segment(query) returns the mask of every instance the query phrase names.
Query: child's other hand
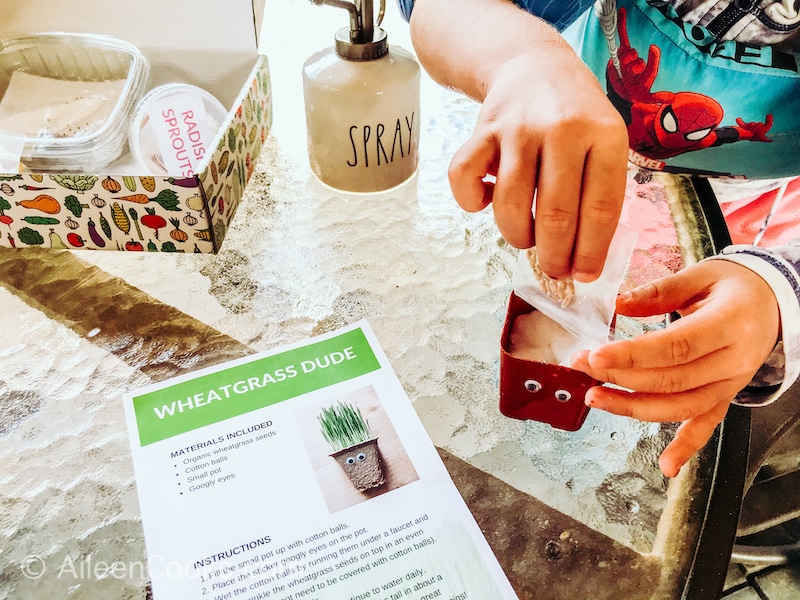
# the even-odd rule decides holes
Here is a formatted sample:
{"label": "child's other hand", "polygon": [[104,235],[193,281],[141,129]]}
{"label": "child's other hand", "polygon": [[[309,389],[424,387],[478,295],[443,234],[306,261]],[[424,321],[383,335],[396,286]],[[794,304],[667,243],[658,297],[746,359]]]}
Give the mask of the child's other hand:
{"label": "child's other hand", "polygon": [[613,342],[591,351],[580,351],[573,356],[572,366],[599,380],[615,384],[632,391],[628,392],[607,387],[593,387],[586,395],[586,404],[617,414],[653,422],[682,422],[673,441],[669,444],[660,457],[660,468],[667,477],[674,477],[693,454],[703,447],[726,414],[730,402],[747,384],[772,351],[778,339],[780,320],[777,302],[768,284],[754,272],[740,265],[724,260],[713,260],[700,263],[620,296],[617,301],[617,313],[631,316],[648,316],[676,311],[682,316],[663,330],[650,332],[632,339]]}
{"label": "child's other hand", "polygon": [[[455,154],[449,169],[449,179],[454,196],[461,207],[470,212],[479,211],[491,203],[499,231],[510,244],[518,248],[536,246],[543,272],[559,279],[571,275],[580,281],[592,281],[599,276],[621,210],[626,180],[628,138],[624,121],[609,102],[596,79],[565,43],[553,42],[546,57],[522,55],[511,58],[498,66],[485,83],[482,106],[473,135]],[[495,175],[496,183],[483,181],[486,174]],[[535,220],[531,213],[536,193]]]}

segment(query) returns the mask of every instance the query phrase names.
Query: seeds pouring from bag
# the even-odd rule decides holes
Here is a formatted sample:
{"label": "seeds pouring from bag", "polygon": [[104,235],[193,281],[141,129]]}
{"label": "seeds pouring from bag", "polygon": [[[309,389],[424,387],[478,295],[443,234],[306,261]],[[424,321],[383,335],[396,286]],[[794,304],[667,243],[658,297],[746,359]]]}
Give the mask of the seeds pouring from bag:
{"label": "seeds pouring from bag", "polygon": [[[514,292],[537,310],[554,321],[579,342],[584,349],[592,349],[609,341],[609,331],[614,314],[616,295],[624,279],[637,237],[637,233],[623,225],[619,225],[612,239],[602,273],[596,281],[589,283],[574,281],[572,277],[556,280],[545,274],[539,266],[536,247],[521,252],[513,278]],[[569,364],[569,356],[558,357],[560,364]]]}
{"label": "seeds pouring from bag", "polygon": [[574,280],[571,276],[561,279],[554,279],[545,274],[540,268],[538,258],[538,254],[535,247],[526,250],[527,257],[535,278],[539,283],[541,291],[548,297],[560,303],[561,307],[565,308],[571,304],[575,296]]}

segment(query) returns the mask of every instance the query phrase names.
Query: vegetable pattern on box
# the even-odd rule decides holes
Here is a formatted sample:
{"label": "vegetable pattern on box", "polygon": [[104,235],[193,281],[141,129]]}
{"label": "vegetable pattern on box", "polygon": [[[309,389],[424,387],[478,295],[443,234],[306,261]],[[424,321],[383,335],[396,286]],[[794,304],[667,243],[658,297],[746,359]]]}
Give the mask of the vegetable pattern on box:
{"label": "vegetable pattern on box", "polygon": [[212,253],[218,251],[240,202],[272,123],[271,85],[267,58],[262,56],[256,64],[248,90],[209,151],[204,169],[192,177],[26,173],[22,174],[0,174],[0,247],[17,248],[33,248]]}

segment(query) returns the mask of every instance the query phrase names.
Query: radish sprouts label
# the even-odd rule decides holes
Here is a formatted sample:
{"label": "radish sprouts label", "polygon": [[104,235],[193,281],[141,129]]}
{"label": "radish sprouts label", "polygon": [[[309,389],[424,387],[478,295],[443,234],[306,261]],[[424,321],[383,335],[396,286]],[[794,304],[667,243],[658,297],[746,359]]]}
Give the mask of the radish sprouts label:
{"label": "radish sprouts label", "polygon": [[149,120],[155,136],[162,160],[167,172],[189,177],[195,174],[206,153],[215,132],[211,127],[209,117],[204,106],[203,99],[199,94],[186,91],[155,102],[148,112]]}

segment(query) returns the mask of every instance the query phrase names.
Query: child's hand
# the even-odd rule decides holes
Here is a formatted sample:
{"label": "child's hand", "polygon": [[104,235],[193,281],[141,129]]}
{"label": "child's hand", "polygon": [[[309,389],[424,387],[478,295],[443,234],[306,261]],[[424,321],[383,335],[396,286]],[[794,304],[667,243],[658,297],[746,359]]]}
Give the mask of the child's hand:
{"label": "child's hand", "polygon": [[[500,233],[512,245],[518,248],[536,246],[542,270],[554,279],[572,275],[580,281],[592,281],[599,276],[621,210],[626,180],[628,137],[623,120],[607,99],[595,77],[571,51],[554,42],[547,57],[522,55],[511,58],[497,67],[486,81],[482,108],[473,135],[455,154],[449,169],[449,179],[455,199],[467,211],[479,211],[491,203]],[[496,176],[496,184],[482,181],[486,173]],[[531,213],[536,193],[535,220]]]}
{"label": "child's hand", "polygon": [[648,316],[676,311],[683,316],[663,330],[647,333],[632,339],[610,343],[591,351],[580,351],[573,356],[572,366],[595,378],[635,391],[627,392],[606,387],[591,388],[586,396],[587,405],[614,413],[647,421],[682,422],[674,439],[660,456],[660,468],[667,477],[674,477],[693,454],[703,447],[725,415],[732,398],[747,385],[774,348],[779,334],[780,320],[777,302],[768,284],[754,272],[740,265],[724,260],[710,260],[687,268],[675,275],[664,278],[620,296],[617,301],[617,313],[633,316]]}

